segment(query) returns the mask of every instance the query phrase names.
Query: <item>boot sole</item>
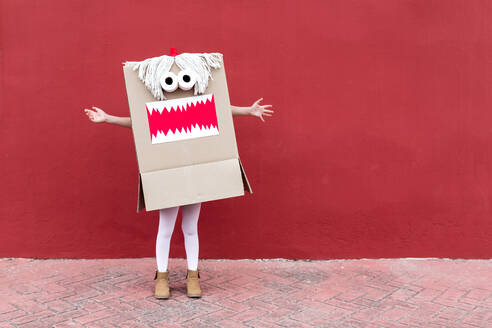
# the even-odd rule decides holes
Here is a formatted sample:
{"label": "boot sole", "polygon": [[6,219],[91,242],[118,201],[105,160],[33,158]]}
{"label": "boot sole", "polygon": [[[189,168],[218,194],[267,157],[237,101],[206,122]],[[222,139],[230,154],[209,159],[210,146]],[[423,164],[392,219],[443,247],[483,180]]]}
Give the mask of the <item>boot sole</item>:
{"label": "boot sole", "polygon": [[154,295],[155,298],[160,299],[167,299],[170,297],[168,296],[158,296]]}
{"label": "boot sole", "polygon": [[198,294],[187,294],[188,297],[193,298],[199,298],[202,296]]}

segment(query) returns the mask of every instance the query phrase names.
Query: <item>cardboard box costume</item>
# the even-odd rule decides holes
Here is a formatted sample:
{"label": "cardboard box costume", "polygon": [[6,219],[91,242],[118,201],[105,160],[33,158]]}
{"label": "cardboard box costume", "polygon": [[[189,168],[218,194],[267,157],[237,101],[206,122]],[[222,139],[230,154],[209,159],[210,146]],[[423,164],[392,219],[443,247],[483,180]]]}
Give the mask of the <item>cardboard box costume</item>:
{"label": "cardboard box costume", "polygon": [[178,55],[172,50],[171,55],[150,58],[140,62],[126,62],[123,68],[139,170],[137,212],[145,208],[147,211],[244,195],[244,191],[252,192],[238,154],[222,53],[183,53]]}

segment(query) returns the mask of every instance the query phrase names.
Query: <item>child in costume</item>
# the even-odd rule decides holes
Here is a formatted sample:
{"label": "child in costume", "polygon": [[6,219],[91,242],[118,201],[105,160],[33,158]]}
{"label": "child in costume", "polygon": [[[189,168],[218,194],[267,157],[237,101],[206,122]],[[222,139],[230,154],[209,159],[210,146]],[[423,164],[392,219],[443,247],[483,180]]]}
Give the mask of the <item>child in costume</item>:
{"label": "child in costume", "polygon": [[[198,256],[199,247],[198,234],[198,220],[200,212],[201,203],[182,205],[182,225],[181,227],[183,232],[187,259],[187,273],[186,277],[187,285],[187,297],[201,297],[202,293],[199,283]],[[171,236],[173,232],[178,212],[180,206],[176,206],[159,210],[159,224],[156,242],[156,256],[157,268],[154,279],[156,280],[155,291],[155,297],[164,299],[169,298],[170,294],[168,276],[169,278],[168,263]],[[132,124],[130,117],[121,117],[110,115],[100,108],[93,106],[92,109],[84,109],[85,113],[92,122],[99,123],[106,123],[131,128]],[[249,116],[258,117],[264,122],[263,116],[272,116],[274,110],[268,109],[272,105],[259,105],[263,98],[260,98],[250,106],[246,107],[231,106],[232,115],[237,116]]]}

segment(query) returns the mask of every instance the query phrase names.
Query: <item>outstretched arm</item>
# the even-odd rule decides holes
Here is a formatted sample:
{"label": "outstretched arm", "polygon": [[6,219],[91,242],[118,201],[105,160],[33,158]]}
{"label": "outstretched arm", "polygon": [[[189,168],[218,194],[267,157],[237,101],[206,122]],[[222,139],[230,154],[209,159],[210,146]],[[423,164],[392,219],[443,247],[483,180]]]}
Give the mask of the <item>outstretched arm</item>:
{"label": "outstretched arm", "polygon": [[272,115],[274,111],[273,110],[265,109],[273,106],[271,105],[259,105],[259,102],[264,99],[262,98],[261,98],[256,101],[250,106],[246,107],[231,106],[232,115],[237,116],[254,116],[258,117],[264,122],[263,116],[272,116]]}
{"label": "outstretched arm", "polygon": [[106,113],[101,109],[93,106],[93,110],[89,109],[83,109],[91,121],[97,123],[105,123],[117,125],[130,128],[132,126],[130,117],[121,117],[110,115]]}
{"label": "outstretched arm", "polygon": [[129,117],[120,117],[111,115],[107,115],[106,123],[117,125],[124,127],[130,128],[132,127],[131,118]]}

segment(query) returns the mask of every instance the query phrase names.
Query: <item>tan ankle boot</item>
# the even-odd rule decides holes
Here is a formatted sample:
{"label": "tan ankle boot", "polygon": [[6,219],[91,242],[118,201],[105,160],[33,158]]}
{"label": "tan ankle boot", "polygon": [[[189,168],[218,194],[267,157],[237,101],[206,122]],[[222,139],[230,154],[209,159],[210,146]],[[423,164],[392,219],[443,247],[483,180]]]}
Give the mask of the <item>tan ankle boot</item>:
{"label": "tan ankle boot", "polygon": [[190,297],[201,297],[202,294],[199,283],[200,274],[198,269],[196,270],[189,270],[188,268],[186,277],[187,285],[187,296]]}
{"label": "tan ankle boot", "polygon": [[156,269],[154,280],[158,280],[156,281],[155,290],[155,294],[154,296],[159,299],[165,299],[169,298],[170,294],[169,285],[169,271],[164,272],[160,272]]}

